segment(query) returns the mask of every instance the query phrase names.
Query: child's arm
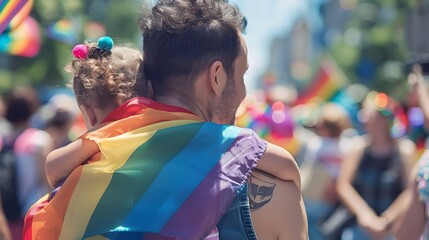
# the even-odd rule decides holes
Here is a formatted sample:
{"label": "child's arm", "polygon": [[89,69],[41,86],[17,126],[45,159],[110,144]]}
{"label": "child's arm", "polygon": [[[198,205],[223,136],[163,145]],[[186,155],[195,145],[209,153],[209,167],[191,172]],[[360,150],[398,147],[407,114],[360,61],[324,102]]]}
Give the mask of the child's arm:
{"label": "child's arm", "polygon": [[266,149],[265,153],[259,161],[256,168],[272,175],[279,179],[289,181],[293,181],[300,190],[301,188],[301,177],[299,171],[298,166],[292,155],[288,151],[281,147],[268,143],[267,149]]}
{"label": "child's arm", "polygon": [[49,183],[52,187],[56,187],[56,184],[62,179],[70,174],[73,170],[99,151],[98,145],[94,141],[83,139],[79,139],[61,148],[55,150],[50,153],[47,158],[45,167],[47,179]]}

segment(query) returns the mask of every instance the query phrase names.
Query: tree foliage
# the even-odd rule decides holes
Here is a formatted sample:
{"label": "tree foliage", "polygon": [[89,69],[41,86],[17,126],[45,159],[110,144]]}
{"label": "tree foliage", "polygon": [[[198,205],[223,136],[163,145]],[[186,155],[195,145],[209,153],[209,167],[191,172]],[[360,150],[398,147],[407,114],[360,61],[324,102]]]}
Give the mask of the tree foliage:
{"label": "tree foliage", "polygon": [[332,45],[330,49],[334,57],[345,71],[347,75],[352,81],[361,83],[373,89],[386,92],[393,95],[398,98],[403,98],[406,91],[402,90],[406,83],[406,76],[404,64],[407,57],[407,52],[405,46],[405,35],[404,33],[405,17],[412,4],[412,1],[394,0],[361,0],[350,13],[350,17],[346,25],[345,29]]}
{"label": "tree foliage", "polygon": [[[123,0],[119,1],[103,0],[82,0],[64,1],[36,0],[30,15],[39,23],[41,36],[41,49],[37,56],[30,58],[16,56],[12,56],[5,54],[0,54],[0,77],[3,81],[0,85],[0,91],[4,92],[11,88],[13,85],[22,83],[36,86],[47,85],[63,87],[71,77],[64,70],[65,65],[73,59],[71,52],[74,45],[81,43],[87,40],[96,41],[102,32],[104,28],[107,35],[111,36],[117,43],[130,43],[136,47],[140,46],[140,32],[137,25],[139,0]],[[74,41],[59,41],[48,36],[47,29],[51,25],[61,20],[65,20],[73,22],[73,27],[64,31],[73,31],[76,37]]]}

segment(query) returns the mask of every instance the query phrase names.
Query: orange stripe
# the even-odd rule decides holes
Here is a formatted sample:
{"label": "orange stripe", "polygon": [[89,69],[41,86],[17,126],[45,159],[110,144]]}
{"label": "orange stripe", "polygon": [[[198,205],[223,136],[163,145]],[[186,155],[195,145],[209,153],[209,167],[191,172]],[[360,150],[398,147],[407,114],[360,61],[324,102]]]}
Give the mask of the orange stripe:
{"label": "orange stripe", "polygon": [[127,118],[112,122],[96,131],[85,134],[80,138],[86,138],[96,140],[102,138],[113,137],[139,128],[144,126],[148,126],[152,124],[166,121],[179,120],[183,119],[190,120],[200,121],[200,118],[193,114],[186,113],[180,112],[166,112],[149,108],[147,108],[137,115],[132,116]]}
{"label": "orange stripe", "polygon": [[[13,34],[17,37],[16,41],[12,41],[10,45],[10,53],[15,55],[23,53],[31,44],[32,37],[27,35],[33,34],[32,33],[32,32],[30,24],[32,24],[31,19],[27,19],[17,28]],[[32,27],[38,27],[33,25]]]}
{"label": "orange stripe", "polygon": [[[51,201],[51,202],[35,215],[32,222],[32,233],[33,239],[57,239],[60,235],[65,214],[70,200],[81,175],[83,166],[81,166],[75,169],[62,187],[62,191],[59,191],[55,197]],[[45,225],[48,221],[49,226]]]}

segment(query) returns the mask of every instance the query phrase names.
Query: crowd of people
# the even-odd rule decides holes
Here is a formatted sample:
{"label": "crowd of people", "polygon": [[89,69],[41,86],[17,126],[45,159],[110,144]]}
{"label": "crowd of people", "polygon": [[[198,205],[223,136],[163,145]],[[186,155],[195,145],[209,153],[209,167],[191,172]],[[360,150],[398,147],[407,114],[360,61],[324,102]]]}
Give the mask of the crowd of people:
{"label": "crowd of people", "polygon": [[[236,113],[246,93],[243,77],[248,68],[246,43],[243,37],[247,22],[238,9],[224,0],[198,1],[159,1],[152,7],[145,6],[139,23],[143,34],[143,52],[129,47],[115,45],[110,37],[101,37],[97,43],[78,44],[71,51],[75,59],[65,67],[70,74],[73,95],[58,94],[41,104],[37,92],[30,87],[18,86],[3,96],[0,106],[0,184],[2,207],[0,211],[0,239],[80,239],[99,236],[109,239],[289,239],[333,240],[386,239],[428,239],[427,224],[429,193],[429,152],[419,155],[419,143],[407,134],[399,136],[391,133],[397,108],[411,103],[399,104],[385,93],[370,91],[359,104],[359,127],[351,119],[350,113],[336,102],[320,103],[311,125],[300,123],[294,114],[286,116],[287,103],[274,103],[271,108],[275,124],[262,123],[276,130],[269,136],[257,136],[258,130],[242,127]],[[416,65],[409,77],[410,93],[416,100],[414,104],[422,112],[423,126],[429,126],[429,91],[420,69]],[[290,146],[299,143],[300,151],[291,151]]]}
{"label": "crowd of people", "polygon": [[[364,99],[359,103],[360,107],[358,115],[359,125],[352,124],[351,117],[341,104],[330,102],[322,104],[311,127],[295,124],[294,140],[287,140],[291,142],[298,141],[301,149],[295,156],[299,164],[302,178],[302,193],[307,211],[309,239],[341,239],[345,240],[372,239],[427,239],[426,221],[427,183],[427,152],[421,142],[421,137],[416,138],[415,131],[421,131],[419,135],[425,135],[428,118],[429,89],[424,76],[420,73],[420,69],[417,65],[407,79],[410,84],[409,97],[406,102],[398,103],[384,93],[369,91]],[[417,107],[421,116],[420,120],[412,119],[418,117],[409,114],[406,123],[407,131],[399,136],[395,133],[394,124],[397,112],[404,113],[408,110],[415,111]],[[304,127],[306,130],[304,135],[299,129]],[[413,125],[413,121],[419,123]]]}
{"label": "crowd of people", "polygon": [[45,172],[45,164],[46,158],[51,151],[68,143],[72,140],[69,136],[71,127],[75,122],[77,112],[71,108],[69,104],[74,104],[73,96],[63,95],[58,95],[54,97],[42,107],[40,107],[40,99],[37,92],[33,88],[26,86],[18,86],[11,90],[11,92],[4,96],[4,109],[1,122],[2,128],[0,143],[2,149],[0,154],[1,162],[1,194],[4,212],[9,224],[10,233],[14,239],[19,239],[22,231],[24,217],[30,207],[41,197],[50,191],[50,187],[46,181]]}

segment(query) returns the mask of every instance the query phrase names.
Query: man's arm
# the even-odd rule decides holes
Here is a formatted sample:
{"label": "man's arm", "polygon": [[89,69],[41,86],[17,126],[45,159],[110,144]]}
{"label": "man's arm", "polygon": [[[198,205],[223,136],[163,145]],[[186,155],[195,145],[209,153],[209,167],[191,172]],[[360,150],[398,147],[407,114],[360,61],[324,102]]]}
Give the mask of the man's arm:
{"label": "man's arm", "polygon": [[301,178],[298,166],[295,160],[291,154],[283,148],[273,144],[269,143],[264,155],[262,156],[257,165],[256,168],[264,172],[268,173],[281,180],[292,181],[298,186],[298,189],[301,189]]}
{"label": "man's arm", "polygon": [[307,220],[304,206],[298,186],[293,182],[280,180],[269,174],[257,170],[251,174],[248,191],[251,210],[251,215],[254,228],[259,239],[301,240],[308,240]]}

